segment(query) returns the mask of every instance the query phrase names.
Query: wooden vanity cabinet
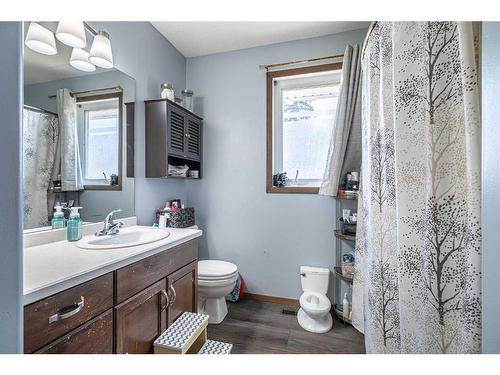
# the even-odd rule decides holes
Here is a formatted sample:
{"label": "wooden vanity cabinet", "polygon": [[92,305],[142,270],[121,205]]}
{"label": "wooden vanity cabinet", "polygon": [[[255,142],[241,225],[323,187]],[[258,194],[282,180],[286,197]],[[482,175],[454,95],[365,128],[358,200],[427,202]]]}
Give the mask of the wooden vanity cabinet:
{"label": "wooden vanity cabinet", "polygon": [[197,240],[191,240],[170,249],[151,256],[84,283],[24,307],[25,332],[24,337],[25,353],[42,353],[105,354],[114,353],[153,353],[153,341],[179,316],[186,311],[197,312]]}

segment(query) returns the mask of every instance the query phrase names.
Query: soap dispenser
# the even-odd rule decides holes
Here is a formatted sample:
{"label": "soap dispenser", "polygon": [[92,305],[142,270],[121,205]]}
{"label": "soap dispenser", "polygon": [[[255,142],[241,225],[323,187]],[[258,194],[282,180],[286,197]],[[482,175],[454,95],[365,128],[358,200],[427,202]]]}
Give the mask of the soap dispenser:
{"label": "soap dispenser", "polygon": [[67,241],[79,241],[82,237],[82,223],[79,212],[78,210],[83,207],[71,207],[71,211],[67,225]]}
{"label": "soap dispenser", "polygon": [[58,202],[56,206],[54,207],[56,211],[54,213],[51,222],[52,229],[57,229],[64,228],[65,224],[65,219],[63,211],[62,212],[63,207]]}

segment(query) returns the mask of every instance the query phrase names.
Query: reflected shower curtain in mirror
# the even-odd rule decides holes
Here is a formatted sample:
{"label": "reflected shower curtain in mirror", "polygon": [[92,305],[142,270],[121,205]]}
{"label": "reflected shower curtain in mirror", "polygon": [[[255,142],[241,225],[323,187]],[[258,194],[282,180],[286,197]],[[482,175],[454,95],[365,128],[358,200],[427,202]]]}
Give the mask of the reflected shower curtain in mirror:
{"label": "reflected shower curtain in mirror", "polygon": [[479,96],[476,51],[475,24],[464,22],[378,22],[368,37],[362,59],[363,75],[363,88],[361,196],[358,205],[358,231],[356,245],[356,269],[353,290],[353,325],[365,334],[367,353],[480,353],[481,326],[480,271],[480,142],[481,138]]}
{"label": "reflected shower curtain in mirror", "polygon": [[50,185],[52,172],[54,165],[57,144],[59,137],[59,128],[57,116],[50,114],[41,113],[24,108],[23,119],[23,175],[24,211],[24,228],[27,229],[49,225],[48,216],[52,211],[53,202],[49,202],[47,191]]}
{"label": "reflected shower curtain in mirror", "polygon": [[68,89],[57,89],[57,109],[59,117],[60,129],[60,137],[56,157],[57,163],[53,173],[53,178],[57,180],[59,174],[61,177],[62,191],[77,191],[83,189],[83,181],[80,156],[78,135],[76,119],[76,98],[73,97]]}

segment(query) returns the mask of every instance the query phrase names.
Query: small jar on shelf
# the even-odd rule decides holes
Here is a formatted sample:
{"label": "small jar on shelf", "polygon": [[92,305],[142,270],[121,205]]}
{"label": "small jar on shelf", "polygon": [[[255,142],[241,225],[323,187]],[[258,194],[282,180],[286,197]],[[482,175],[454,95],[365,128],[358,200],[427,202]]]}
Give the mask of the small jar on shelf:
{"label": "small jar on shelf", "polygon": [[182,106],[186,109],[192,112],[193,110],[193,92],[192,90],[184,89],[186,90],[182,90],[181,95],[182,93]]}
{"label": "small jar on shelf", "polygon": [[172,84],[168,83],[164,83],[162,84],[161,85],[161,98],[166,99],[173,101],[175,101],[175,90]]}

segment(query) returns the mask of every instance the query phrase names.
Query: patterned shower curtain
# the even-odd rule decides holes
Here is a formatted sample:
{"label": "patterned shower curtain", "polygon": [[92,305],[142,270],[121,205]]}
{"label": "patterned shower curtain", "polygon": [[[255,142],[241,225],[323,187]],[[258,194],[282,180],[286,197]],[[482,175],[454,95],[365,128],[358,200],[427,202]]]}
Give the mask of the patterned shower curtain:
{"label": "patterned shower curtain", "polygon": [[366,351],[372,353],[480,353],[481,317],[480,276],[480,140],[481,136],[477,59],[476,25],[468,22],[378,22],[368,38],[363,57],[363,109],[362,128],[363,144],[361,192],[358,209],[359,221],[356,248],[356,268],[353,293],[353,325],[365,334]]}
{"label": "patterned shower curtain", "polygon": [[59,137],[59,127],[57,115],[40,113],[32,110],[25,109],[23,115],[23,185],[24,201],[24,229],[28,229],[45,226],[49,225],[48,215],[52,210],[54,197],[47,193],[51,180],[55,159],[56,149]]}

